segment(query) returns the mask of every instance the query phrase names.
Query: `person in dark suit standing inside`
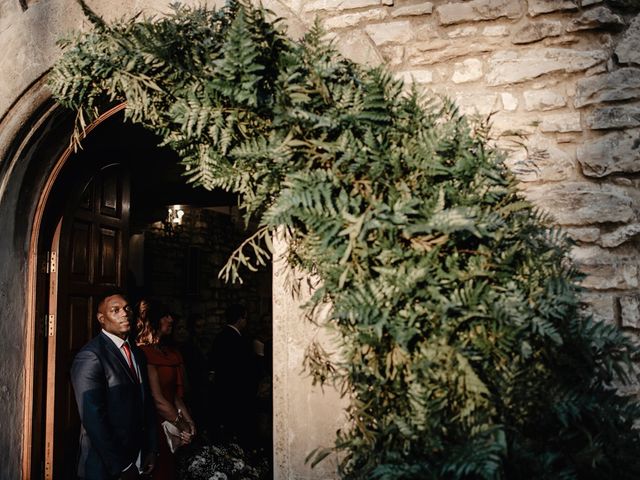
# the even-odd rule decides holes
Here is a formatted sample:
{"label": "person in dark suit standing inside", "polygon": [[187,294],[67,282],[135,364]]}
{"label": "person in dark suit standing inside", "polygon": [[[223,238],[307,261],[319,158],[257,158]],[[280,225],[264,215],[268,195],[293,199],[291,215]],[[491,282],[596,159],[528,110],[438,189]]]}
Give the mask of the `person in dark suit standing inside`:
{"label": "person in dark suit standing inside", "polygon": [[223,440],[236,441],[246,448],[251,448],[255,446],[257,431],[256,426],[257,362],[250,342],[244,335],[248,322],[246,308],[240,305],[231,305],[226,312],[226,325],[214,340],[211,353],[211,366],[214,371],[214,387],[213,392],[216,405],[216,413]]}
{"label": "person in dark suit standing inside", "polygon": [[126,480],[139,478],[140,474],[151,473],[155,463],[157,444],[155,420],[155,410],[149,386],[145,356],[128,337],[131,329],[132,310],[123,294],[116,292],[110,292],[100,299],[97,308],[97,318],[102,328],[101,332],[81,349],[74,359],[71,369],[71,380],[81,420],[80,449],[78,469],[79,478],[89,480],[121,479]]}

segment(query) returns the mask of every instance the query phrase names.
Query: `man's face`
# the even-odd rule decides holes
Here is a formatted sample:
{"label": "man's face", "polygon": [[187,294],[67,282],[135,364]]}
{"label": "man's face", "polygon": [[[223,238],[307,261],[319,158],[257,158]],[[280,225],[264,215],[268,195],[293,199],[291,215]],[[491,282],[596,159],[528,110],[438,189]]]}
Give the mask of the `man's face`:
{"label": "man's face", "polygon": [[113,295],[105,299],[99,307],[97,315],[98,320],[104,330],[125,340],[130,330],[130,322],[131,308],[125,299],[120,295]]}

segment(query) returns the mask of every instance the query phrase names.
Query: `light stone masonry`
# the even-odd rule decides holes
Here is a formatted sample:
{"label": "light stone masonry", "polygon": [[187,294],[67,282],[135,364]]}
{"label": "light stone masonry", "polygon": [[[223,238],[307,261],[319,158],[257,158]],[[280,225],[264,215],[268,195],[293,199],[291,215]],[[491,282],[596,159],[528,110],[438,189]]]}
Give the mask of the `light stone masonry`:
{"label": "light stone masonry", "polygon": [[638,263],[632,250],[620,248],[615,250],[610,250],[595,246],[576,247],[571,250],[572,258],[581,271],[588,275],[581,284],[586,288],[597,290],[619,289],[621,290],[634,289],[638,287]]}
{"label": "light stone masonry", "polygon": [[429,2],[422,2],[417,4],[401,7],[394,9],[392,13],[392,17],[413,16],[418,16],[431,14],[433,10],[433,3]]}
{"label": "light stone masonry", "polygon": [[611,174],[622,173],[640,173],[640,130],[626,130],[628,131],[610,133],[602,137],[585,143],[577,148],[577,158],[582,168],[584,175],[592,177],[603,177]]}
{"label": "light stone masonry", "polygon": [[528,111],[545,111],[552,110],[566,106],[567,102],[565,96],[553,90],[545,89],[541,90],[528,90],[523,93],[525,104],[525,109]]}
{"label": "light stone masonry", "polygon": [[520,17],[523,12],[520,1],[511,0],[473,0],[462,3],[451,3],[439,6],[436,10],[441,25],[448,25],[471,21],[490,20],[505,17],[512,19]]}
{"label": "light stone masonry", "polygon": [[519,103],[517,98],[513,94],[506,92],[500,94],[504,110],[509,111],[513,111],[517,110]]}
{"label": "light stone masonry", "polygon": [[387,11],[383,8],[376,9],[356,13],[346,14],[326,19],[323,23],[324,27],[329,30],[336,29],[340,29],[354,26],[364,22],[375,21],[382,21],[387,15]]}
{"label": "light stone masonry", "polygon": [[505,162],[508,167],[515,175],[520,182],[554,182],[563,181],[569,179],[575,170],[574,164],[569,154],[560,149],[549,142],[545,142],[545,146],[530,147],[523,157],[514,155],[509,157]]}
{"label": "light stone masonry", "polygon": [[381,5],[381,0],[315,0],[310,2],[303,2],[305,12],[312,12],[320,10],[333,11],[340,11],[350,9],[355,9],[365,7],[377,6]]}
{"label": "light stone masonry", "polygon": [[499,103],[498,100],[498,94],[494,93],[475,94],[463,93],[453,94],[453,97],[462,113],[468,115],[477,115],[486,116],[498,110]]}
{"label": "light stone masonry", "polygon": [[571,132],[578,132],[582,131],[580,114],[576,112],[566,113],[547,115],[543,117],[540,126],[541,132],[558,132],[562,133]]}
{"label": "light stone masonry", "polygon": [[414,70],[400,71],[396,72],[395,76],[403,80],[406,84],[415,83],[421,84],[432,83],[433,79],[433,75],[432,71],[428,70],[420,69],[422,70]]}
{"label": "light stone masonry", "polygon": [[[337,37],[336,46],[339,52],[345,56],[356,62],[370,66],[378,66],[384,63],[383,57],[375,47],[369,37],[364,32],[357,30],[340,33]],[[400,61],[402,57],[400,52]]]}
{"label": "light stone masonry", "polygon": [[605,61],[608,57],[608,53],[600,50],[580,50],[564,48],[546,48],[523,51],[525,52],[511,50],[495,52],[489,60],[489,72],[486,76],[487,85],[494,86],[524,82],[547,74],[570,73],[585,70]]}
{"label": "light stone masonry", "polygon": [[630,222],[636,219],[633,200],[624,188],[612,185],[582,182],[565,182],[561,184],[552,184],[528,187],[524,193],[527,198],[550,213],[559,225],[592,225],[615,222],[622,223]]}
{"label": "light stone masonry", "polygon": [[[473,56],[483,53],[492,51],[494,48],[490,42],[450,42],[446,40],[434,40],[423,42],[415,43],[410,46],[407,52],[407,56],[408,60],[411,65],[428,65],[445,62],[462,57]],[[488,37],[497,42],[500,39]]]}
{"label": "light stone masonry", "polygon": [[478,32],[478,28],[473,26],[466,26],[462,27],[456,28],[449,30],[447,34],[449,38],[455,38],[466,37],[474,35]]}
{"label": "light stone masonry", "polygon": [[452,78],[453,83],[463,83],[478,80],[483,77],[482,64],[483,66],[482,60],[471,58],[465,60],[462,62],[455,63]]}
{"label": "light stone masonry", "polygon": [[405,43],[410,41],[413,37],[412,27],[410,21],[394,21],[384,23],[367,25],[365,28],[366,33],[370,36],[374,43],[379,46],[391,43]]}
{"label": "light stone masonry", "polygon": [[512,37],[512,44],[525,44],[537,42],[545,38],[558,36],[562,34],[564,30],[562,23],[558,21],[541,21],[533,23],[527,23],[515,32]]}
{"label": "light stone masonry", "polygon": [[584,292],[582,296],[583,302],[583,308],[588,314],[592,314],[593,320],[610,324],[615,324],[616,312],[614,299],[610,293]]}
{"label": "light stone masonry", "polygon": [[[528,9],[529,15],[533,16],[560,11],[569,10],[577,10],[578,6],[577,2],[570,0],[528,0]],[[599,3],[603,0],[581,0],[581,8],[595,4]]]}
{"label": "light stone masonry", "polygon": [[574,101],[575,107],[579,108],[588,105],[605,102],[640,98],[640,69],[627,67],[620,69],[610,73],[585,78],[578,81],[576,87],[576,95]]}
{"label": "light stone masonry", "polygon": [[590,227],[576,228],[568,227],[564,230],[570,238],[576,241],[588,243],[593,243],[597,241],[600,237],[600,229],[594,227]]}
{"label": "light stone masonry", "polygon": [[494,26],[489,26],[485,27],[482,31],[482,35],[492,37],[508,36],[509,32],[509,28],[504,25],[496,25]]}

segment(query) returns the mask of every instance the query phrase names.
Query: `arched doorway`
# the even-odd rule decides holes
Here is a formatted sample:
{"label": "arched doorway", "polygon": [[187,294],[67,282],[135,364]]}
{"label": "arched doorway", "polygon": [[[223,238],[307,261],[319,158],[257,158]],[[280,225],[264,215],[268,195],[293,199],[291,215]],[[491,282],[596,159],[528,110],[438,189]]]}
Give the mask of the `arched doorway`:
{"label": "arched doorway", "polygon": [[[235,199],[227,194],[194,189],[184,183],[175,153],[157,147],[157,139],[141,128],[124,123],[120,105],[93,124],[81,150],[76,153],[66,150],[50,172],[36,209],[32,241],[35,258],[32,263],[34,324],[44,317],[44,328],[33,328],[33,379],[30,478],[71,478],[75,464],[79,423],[68,377],[69,366],[77,350],[99,330],[95,317],[95,298],[106,289],[117,287],[130,291],[133,297],[150,296],[166,301],[181,317],[200,316],[206,323],[205,341],[211,338],[222,322],[224,305],[228,301],[244,301],[256,319],[261,319],[265,325],[254,324],[254,334],[271,324],[271,269],[239,288],[224,286],[217,278],[217,271],[244,232],[234,207]],[[167,220],[167,207],[178,204],[185,213],[180,229]],[[48,141],[67,142],[68,136]]]}

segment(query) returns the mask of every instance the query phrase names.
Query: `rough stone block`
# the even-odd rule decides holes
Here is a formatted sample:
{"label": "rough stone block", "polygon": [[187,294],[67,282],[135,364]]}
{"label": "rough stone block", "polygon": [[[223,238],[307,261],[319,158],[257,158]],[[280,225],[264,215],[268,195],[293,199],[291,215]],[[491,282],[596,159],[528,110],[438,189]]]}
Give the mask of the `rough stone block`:
{"label": "rough stone block", "polygon": [[375,50],[381,54],[385,61],[389,66],[394,67],[401,66],[404,62],[404,56],[405,48],[402,46],[388,45]]}
{"label": "rough stone block", "polygon": [[500,94],[502,102],[503,109],[507,111],[513,111],[517,110],[519,103],[517,98],[509,92],[504,92]]}
{"label": "rough stone block", "polygon": [[569,73],[585,70],[607,60],[608,53],[601,50],[579,50],[564,48],[546,48],[523,52],[515,51],[503,51],[493,54],[489,61],[489,71],[486,77],[488,84],[492,86],[523,82],[547,74],[564,72]]}
{"label": "rough stone block", "polygon": [[602,235],[599,243],[601,246],[611,248],[619,246],[640,234],[640,224],[636,223],[631,224],[620,227],[612,231]]}
{"label": "rough stone block", "polygon": [[621,326],[624,327],[639,329],[640,327],[640,296],[636,295],[631,295],[629,296],[622,296],[618,298],[620,310],[620,316]]}
{"label": "rough stone block", "polygon": [[612,251],[596,246],[588,246],[586,247],[574,247],[571,251],[571,256],[579,269],[588,276],[581,283],[586,288],[597,290],[620,289],[633,289],[638,287],[638,266],[635,252],[621,251]]}
{"label": "rough stone block", "polygon": [[581,296],[583,307],[587,314],[591,314],[594,320],[611,324],[615,324],[616,318],[615,307],[614,305],[615,299],[613,295],[609,293],[584,292]]}
{"label": "rough stone block", "polygon": [[525,152],[524,148],[519,155],[510,155],[505,163],[510,170],[514,173],[519,181],[524,182],[550,182],[568,180],[575,172],[575,167],[574,162],[570,154],[556,146],[555,143],[539,135],[530,138],[530,145]]}
{"label": "rough stone block", "polygon": [[473,0],[462,3],[451,3],[440,6],[436,8],[440,24],[447,25],[470,21],[474,21],[491,20],[503,17],[512,18],[517,18],[521,16],[523,12],[521,7],[521,3],[513,0]]}
{"label": "rough stone block", "polygon": [[377,6],[381,4],[381,0],[315,0],[310,2],[304,2],[304,11],[309,12],[322,10],[331,11],[340,11],[349,9],[353,9],[365,7]]}
{"label": "rough stone block", "polygon": [[449,30],[447,34],[449,38],[457,38],[466,37],[474,35],[478,32],[478,28],[471,26],[462,27],[456,28]]}
{"label": "rough stone block", "polygon": [[578,81],[576,87],[576,95],[574,100],[574,104],[577,108],[596,103],[640,98],[640,69],[636,68],[627,67],[608,73],[585,78]]}
{"label": "rough stone block", "polygon": [[413,33],[410,21],[394,21],[381,24],[368,25],[365,30],[369,35],[376,45],[384,45],[390,43],[405,43],[410,41],[413,37]]}
{"label": "rough stone block", "polygon": [[561,133],[582,131],[580,119],[580,113],[565,113],[544,116],[539,127],[542,132],[557,132]]}
{"label": "rough stone block", "polygon": [[633,207],[633,201],[625,189],[617,186],[583,182],[567,182],[560,185],[552,185],[530,186],[525,191],[525,196],[535,204],[552,214],[558,224],[563,225],[590,225],[613,222],[622,223],[628,223],[636,218]]}
{"label": "rough stone block", "polygon": [[483,93],[475,94],[460,93],[453,95],[453,97],[461,112],[467,115],[480,115],[485,116],[498,110],[498,94]]}
{"label": "rough stone block", "polygon": [[356,62],[370,66],[378,66],[385,62],[367,35],[363,32],[359,30],[338,35],[336,45],[337,49],[343,56]]}
{"label": "rough stone block", "polygon": [[558,36],[563,33],[563,26],[561,22],[557,21],[542,21],[538,22],[532,22],[526,24],[514,33],[511,40],[513,44],[526,44],[536,42],[548,37]]}
{"label": "rough stone block", "polygon": [[471,58],[455,64],[452,79],[453,83],[463,83],[478,80],[483,77],[482,67],[483,65],[481,60]]}
{"label": "rough stone block", "polygon": [[605,7],[599,7],[594,9],[584,11],[579,17],[571,21],[567,27],[567,32],[573,32],[582,30],[608,28],[609,29],[620,29],[624,27],[625,23],[623,19],[620,15],[615,14]]}
{"label": "rough stone block", "polygon": [[622,132],[614,132],[580,146],[577,151],[577,158],[582,168],[584,175],[592,177],[603,177],[615,173],[635,173],[640,172],[640,130],[629,130]]}
{"label": "rough stone block", "polygon": [[618,59],[621,64],[631,64],[640,65],[640,13],[630,23],[629,27],[623,35],[622,38],[616,47],[614,51]]}
{"label": "rough stone block", "polygon": [[432,83],[433,79],[433,75],[432,71],[428,70],[420,69],[412,70],[401,71],[397,72],[395,76],[402,79],[406,84],[415,83],[421,84]]}
{"label": "rough stone block", "polygon": [[552,90],[545,89],[543,90],[530,90],[524,92],[525,108],[528,111],[548,111],[566,106],[567,101],[564,95]]}
{"label": "rough stone block", "polygon": [[509,28],[504,25],[492,25],[485,27],[482,31],[482,35],[490,37],[498,37],[505,36],[509,34]]}
{"label": "rough stone block", "polygon": [[391,13],[392,17],[413,16],[418,16],[431,14],[433,10],[433,3],[429,2],[423,2],[416,4],[397,8]]}
{"label": "rough stone block", "polygon": [[[536,16],[542,14],[568,10],[576,10],[578,7],[577,2],[570,0],[529,0],[528,5],[529,6],[528,11],[531,16]],[[600,3],[603,0],[584,0],[580,3],[582,7],[588,6],[594,4]]]}
{"label": "rough stone block", "polygon": [[640,106],[632,105],[621,106],[601,107],[593,110],[588,116],[586,122],[588,127],[595,130],[604,129],[610,129],[634,127],[640,126]]}
{"label": "rough stone block", "polygon": [[407,55],[408,60],[411,65],[427,65],[449,61],[461,57],[467,57],[491,51],[495,48],[491,42],[451,42],[447,40],[436,39],[431,41],[415,43],[408,48]]}
{"label": "rough stone block", "polygon": [[430,23],[425,23],[425,24],[418,26],[414,28],[414,37],[417,42],[420,42],[429,40],[438,39],[439,35],[438,28]]}
{"label": "rough stone block", "polygon": [[379,21],[384,19],[387,15],[386,9],[379,8],[355,13],[349,13],[334,17],[329,18],[324,21],[324,27],[329,30],[345,28],[354,26],[360,23],[366,22]]}
{"label": "rough stone block", "polygon": [[567,235],[572,239],[576,241],[587,243],[593,243],[597,241],[600,237],[600,230],[595,227],[585,227],[581,228],[565,228],[564,230]]}

